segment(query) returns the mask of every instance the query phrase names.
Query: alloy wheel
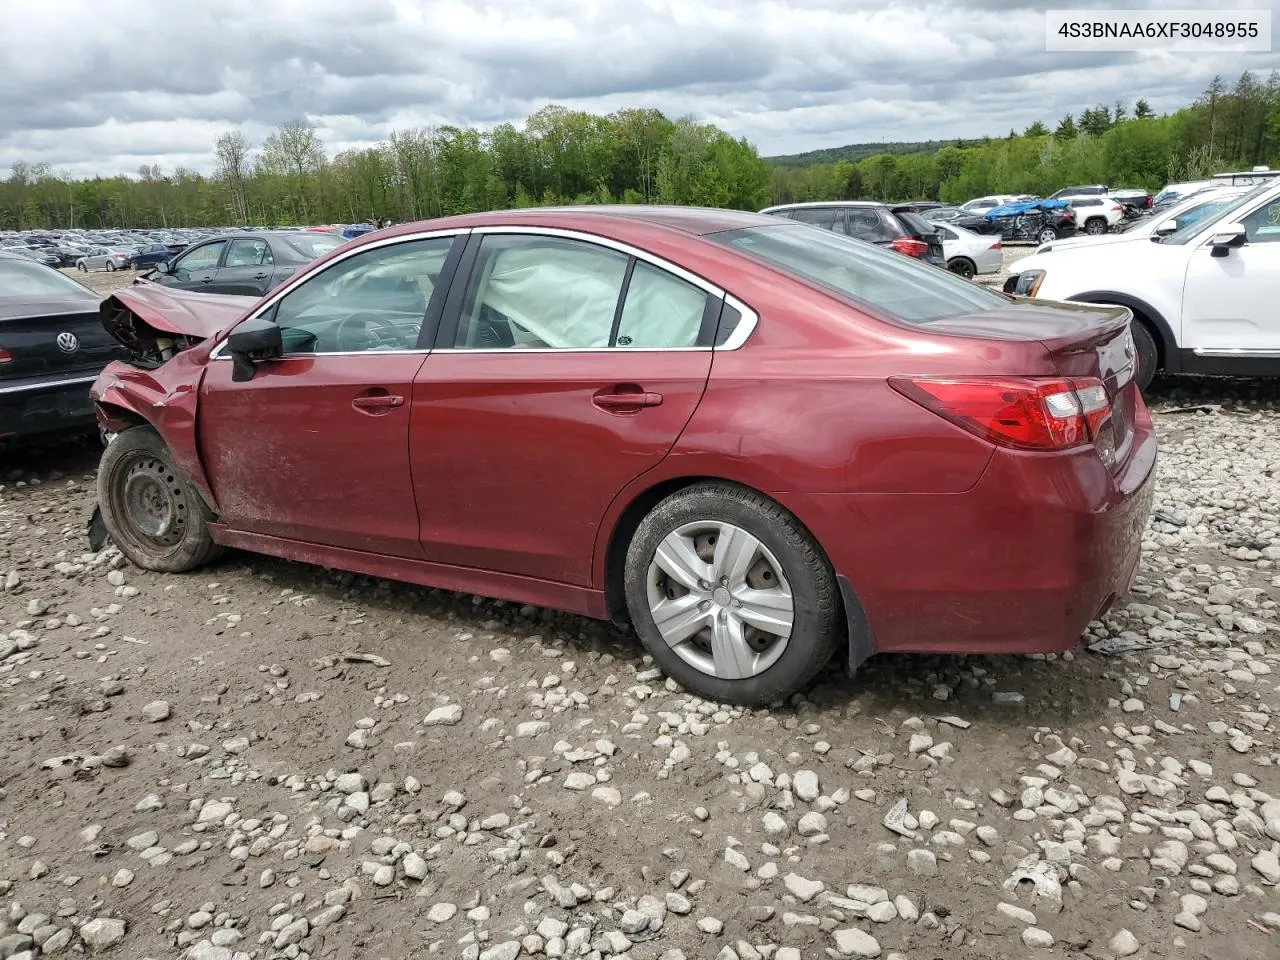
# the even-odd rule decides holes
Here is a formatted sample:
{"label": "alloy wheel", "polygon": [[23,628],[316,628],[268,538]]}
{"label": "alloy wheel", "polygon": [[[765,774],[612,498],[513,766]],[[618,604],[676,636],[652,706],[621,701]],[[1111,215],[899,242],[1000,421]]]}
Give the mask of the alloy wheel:
{"label": "alloy wheel", "polygon": [[741,527],[722,521],[697,521],[680,526],[661,541],[649,566],[647,578],[647,600],[656,628],[673,651],[695,669],[719,679],[742,680],[761,674],[775,664],[786,649],[791,636],[795,610],[791,588],[775,555],[757,538]]}

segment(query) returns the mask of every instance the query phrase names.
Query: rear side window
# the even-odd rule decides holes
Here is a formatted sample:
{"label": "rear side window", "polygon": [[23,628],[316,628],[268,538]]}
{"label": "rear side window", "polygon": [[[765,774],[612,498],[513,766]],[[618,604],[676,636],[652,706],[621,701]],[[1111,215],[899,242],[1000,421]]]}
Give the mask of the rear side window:
{"label": "rear side window", "polygon": [[855,238],[872,242],[889,242],[904,235],[904,230],[888,210],[874,207],[852,207],[847,210],[848,216],[846,230],[848,235]]}
{"label": "rear side window", "polygon": [[719,232],[705,238],[802,279],[821,285],[840,297],[900,321],[919,324],[1006,306],[1008,301],[1000,295],[923,262],[836,234],[796,228],[783,224]]}

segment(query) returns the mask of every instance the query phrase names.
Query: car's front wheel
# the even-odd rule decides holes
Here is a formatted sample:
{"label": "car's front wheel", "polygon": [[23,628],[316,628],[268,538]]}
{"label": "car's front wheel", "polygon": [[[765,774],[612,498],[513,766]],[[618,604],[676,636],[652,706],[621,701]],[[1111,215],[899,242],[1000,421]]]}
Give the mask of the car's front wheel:
{"label": "car's front wheel", "polygon": [[817,543],[792,514],[773,501],[749,489],[726,483],[704,483],[680,490],[659,503],[641,522],[628,548],[625,577],[627,606],[638,635],[663,670],[687,689],[710,700],[757,707],[781,700],[805,686],[826,665],[842,639],[839,591],[833,571]]}
{"label": "car's front wheel", "polygon": [[78,262],[77,266],[80,271],[87,273],[88,269],[87,265],[83,262]]}
{"label": "car's front wheel", "polygon": [[1109,228],[1106,220],[1102,218],[1094,218],[1087,221],[1085,225],[1085,231],[1087,235],[1095,236],[1105,234]]}
{"label": "car's front wheel", "polygon": [[1058,234],[1056,229],[1050,225],[1041,229],[1037,238],[1040,244],[1050,243],[1058,239]]}
{"label": "car's front wheel", "polygon": [[100,462],[97,483],[99,504],[107,531],[122,553],[140,568],[164,572],[185,572],[214,559],[222,550],[213,541],[207,524],[214,516],[195,487],[177,466],[160,436],[148,425],[123,430],[105,449]]}

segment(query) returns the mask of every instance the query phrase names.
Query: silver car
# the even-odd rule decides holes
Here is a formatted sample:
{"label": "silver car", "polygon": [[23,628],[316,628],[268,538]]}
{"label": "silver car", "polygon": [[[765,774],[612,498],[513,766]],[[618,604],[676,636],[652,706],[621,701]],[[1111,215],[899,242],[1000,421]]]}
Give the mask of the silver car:
{"label": "silver car", "polygon": [[99,247],[93,249],[88,255],[76,261],[77,268],[82,272],[87,272],[91,270],[100,270],[113,271],[123,269],[128,269],[131,250],[123,248],[113,248]]}

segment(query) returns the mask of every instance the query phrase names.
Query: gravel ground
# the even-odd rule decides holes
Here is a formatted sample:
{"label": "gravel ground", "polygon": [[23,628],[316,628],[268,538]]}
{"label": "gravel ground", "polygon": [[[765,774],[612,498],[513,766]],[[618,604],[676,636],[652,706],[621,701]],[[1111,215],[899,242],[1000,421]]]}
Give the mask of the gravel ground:
{"label": "gravel ground", "polygon": [[1161,441],[1160,487],[1135,596],[1085,637],[1090,649],[1057,657],[881,657],[850,681],[834,670],[805,696],[766,712],[699,702],[661,677],[631,638],[606,625],[543,611],[236,553],[198,574],[171,576],[136,571],[112,549],[90,555],[84,539],[97,452],[89,443],[9,451],[0,482],[0,958],[89,954],[198,960],[594,957],[798,960],[823,956],[993,960],[1034,957],[1263,959],[1280,943],[1280,625],[1273,591],[1280,583],[1280,386],[1244,381],[1166,381],[1152,394]]}

